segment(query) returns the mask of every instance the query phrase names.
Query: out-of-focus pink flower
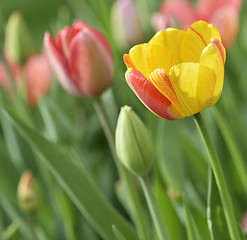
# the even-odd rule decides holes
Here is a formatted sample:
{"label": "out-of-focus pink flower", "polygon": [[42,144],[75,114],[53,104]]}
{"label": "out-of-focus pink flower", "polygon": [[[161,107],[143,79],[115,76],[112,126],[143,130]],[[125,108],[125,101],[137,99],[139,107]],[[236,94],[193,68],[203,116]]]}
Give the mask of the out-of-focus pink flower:
{"label": "out-of-focus pink flower", "polygon": [[[8,73],[3,63],[1,61],[0,64],[0,85],[11,95],[13,91],[12,92],[12,88],[11,83],[9,78]],[[5,56],[6,59],[12,75],[13,75],[16,84],[20,78],[16,77],[20,75],[20,68],[18,64],[13,61],[9,60],[9,58]]]}
{"label": "out-of-focus pink flower", "polygon": [[48,90],[50,86],[50,82],[52,77],[51,75],[51,71],[49,63],[47,57],[44,52],[43,54],[38,54],[30,56],[28,59],[25,65],[25,74],[27,85],[27,89],[28,99],[30,104],[34,105],[37,103],[39,96],[44,95],[45,95]]}
{"label": "out-of-focus pink flower", "polygon": [[247,233],[247,212],[245,212],[245,214],[243,216],[241,226],[244,233]]}
{"label": "out-of-focus pink flower", "polygon": [[55,39],[47,32],[44,38],[44,44],[52,67],[63,87],[71,94],[78,96],[83,95],[89,97],[97,96],[99,95],[108,88],[112,81],[114,70],[113,56],[108,42],[102,33],[90,27],[82,21],[76,21],[72,27],[66,27],[59,31]]}
{"label": "out-of-focus pink flower", "polygon": [[180,26],[182,29],[186,29],[194,22],[199,20],[203,20],[207,22],[212,23],[218,28],[221,35],[223,44],[228,48],[232,45],[236,37],[238,29],[239,19],[239,14],[241,6],[242,0],[199,0],[196,5],[191,4],[188,0],[171,0],[162,3],[160,8],[162,13],[155,13],[152,18],[152,23],[156,31],[163,30],[168,27],[176,27]]}
{"label": "out-of-focus pink flower", "polygon": [[[18,91],[23,91],[23,85],[27,94],[27,98],[30,105],[34,105],[37,104],[38,99],[40,95],[44,95],[48,91],[50,84],[52,76],[51,75],[51,71],[47,57],[44,52],[39,54],[32,55],[28,58],[23,67],[18,64],[12,60],[5,53],[8,65],[10,67],[11,73],[13,77]],[[13,90],[11,84],[7,71],[3,63],[0,62],[0,85],[11,95],[13,94]]]}
{"label": "out-of-focus pink flower", "polygon": [[133,0],[118,0],[114,2],[114,3],[111,10],[111,16],[112,34],[118,47],[125,50],[133,45],[138,43],[143,40],[144,40],[144,31],[141,24],[136,6]]}

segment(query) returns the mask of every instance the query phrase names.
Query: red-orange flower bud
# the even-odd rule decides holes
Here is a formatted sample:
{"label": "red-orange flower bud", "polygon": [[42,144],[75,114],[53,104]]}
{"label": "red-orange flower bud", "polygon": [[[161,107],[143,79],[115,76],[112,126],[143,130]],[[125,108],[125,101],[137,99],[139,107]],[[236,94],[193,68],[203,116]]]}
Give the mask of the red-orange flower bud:
{"label": "red-orange flower bud", "polygon": [[82,21],[76,21],[72,27],[66,27],[59,31],[55,39],[47,32],[44,38],[44,44],[52,67],[63,87],[71,94],[78,96],[83,95],[89,97],[98,96],[108,88],[111,83],[113,77],[114,69],[113,55],[108,42],[104,35],[98,31],[90,27]]}

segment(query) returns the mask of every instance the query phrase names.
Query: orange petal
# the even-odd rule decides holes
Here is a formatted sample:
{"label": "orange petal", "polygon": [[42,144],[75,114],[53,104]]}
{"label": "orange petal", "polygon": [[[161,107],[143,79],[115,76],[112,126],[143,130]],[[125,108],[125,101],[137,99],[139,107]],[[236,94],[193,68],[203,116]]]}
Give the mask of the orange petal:
{"label": "orange petal", "polygon": [[150,76],[150,80],[153,84],[159,91],[163,95],[172,103],[173,112],[176,112],[176,115],[180,115],[180,119],[184,114],[184,108],[177,96],[174,90],[166,71],[163,69],[157,69],[151,73]]}

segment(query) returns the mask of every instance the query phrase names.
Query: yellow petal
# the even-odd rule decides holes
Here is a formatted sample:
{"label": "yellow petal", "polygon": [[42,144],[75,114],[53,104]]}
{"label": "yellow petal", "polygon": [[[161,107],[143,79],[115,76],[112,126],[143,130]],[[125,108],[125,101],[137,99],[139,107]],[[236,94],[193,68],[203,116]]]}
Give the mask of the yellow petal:
{"label": "yellow petal", "polygon": [[164,70],[169,72],[170,68],[174,65],[176,64],[174,57],[174,56],[170,51],[165,45],[160,45],[149,43],[148,46],[148,61],[149,69],[152,71],[159,68],[163,68]]}
{"label": "yellow petal", "polygon": [[214,94],[217,81],[215,71],[205,66],[200,64],[199,67],[198,75],[197,80],[197,86],[196,90],[197,102],[199,109],[199,111],[201,111],[206,108],[214,104],[214,100],[215,94]]}
{"label": "yellow petal", "polygon": [[216,45],[215,43],[211,43],[204,49],[200,58],[200,66],[205,66],[213,71],[214,71],[216,79],[213,95],[212,104],[215,104],[219,98],[221,94],[223,86],[224,78],[224,63],[219,49]]}
{"label": "yellow petal", "polygon": [[161,31],[157,33],[156,34],[150,41],[149,44],[153,44],[161,46],[164,46],[169,49],[169,50],[173,55],[175,60],[175,64],[177,64],[181,62],[180,55],[180,49],[183,37],[186,32],[185,31],[172,28],[169,28],[164,31]]}
{"label": "yellow petal", "polygon": [[169,78],[178,98],[183,105],[185,110],[183,115],[189,116],[199,111],[199,107],[197,103],[197,95],[196,91],[197,85],[197,77],[199,68],[199,64],[193,63],[181,63],[181,64],[174,66],[171,70],[169,74]]}
{"label": "yellow petal", "polygon": [[128,58],[127,58],[130,63],[131,60],[132,66],[130,67],[139,71],[147,78],[151,72],[149,68],[147,60],[148,44],[146,43],[142,44],[137,45],[130,49],[129,53]]}
{"label": "yellow petal", "polygon": [[182,62],[193,62],[198,63],[200,59],[200,56],[203,50],[207,45],[211,43],[211,38],[216,38],[220,40],[220,35],[217,29],[213,24],[209,24],[206,22],[202,21],[198,21],[191,25],[191,26],[187,31],[182,41],[181,48],[181,58]]}
{"label": "yellow petal", "polygon": [[196,63],[182,63],[172,68],[169,74],[170,79],[177,96],[187,111],[184,112],[185,117],[189,116],[201,111],[207,107],[211,106],[213,101],[216,81],[216,76],[214,70],[211,69],[203,65]]}

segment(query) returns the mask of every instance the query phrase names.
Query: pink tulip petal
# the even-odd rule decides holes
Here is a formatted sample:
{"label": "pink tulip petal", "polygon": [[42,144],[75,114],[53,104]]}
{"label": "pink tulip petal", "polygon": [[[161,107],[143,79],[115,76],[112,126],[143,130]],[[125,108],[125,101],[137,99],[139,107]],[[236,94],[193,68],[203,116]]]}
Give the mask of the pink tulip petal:
{"label": "pink tulip petal", "polygon": [[[171,18],[175,18],[176,22],[177,20],[180,26],[184,29],[191,25],[194,22],[198,20],[197,14],[194,7],[189,1],[179,0],[172,0],[174,1],[170,1],[164,2],[161,6],[161,10],[164,16],[165,17],[171,20],[173,19]],[[173,27],[175,26],[170,26]]]}
{"label": "pink tulip petal", "polygon": [[237,12],[234,8],[230,7],[223,7],[225,8],[218,9],[211,18],[210,20],[218,29],[221,35],[222,40],[223,44],[227,47],[230,47],[233,43],[236,37],[238,29],[238,25],[239,17]]}
{"label": "pink tulip petal", "polygon": [[147,79],[142,73],[137,70],[131,70],[133,71],[128,71],[126,74],[126,79],[128,83],[131,88],[142,102],[148,108],[154,113],[159,116],[168,120],[174,120],[175,118],[169,110],[170,110],[171,106],[171,102],[158,91]]}
{"label": "pink tulip petal", "polygon": [[48,57],[53,68],[56,74],[58,79],[61,83],[62,86],[70,93],[74,95],[80,95],[79,91],[73,83],[70,78],[70,76],[68,68],[66,59],[64,57],[57,47],[55,42],[51,35],[47,32],[44,37],[44,44]]}
{"label": "pink tulip petal", "polygon": [[80,90],[83,94],[90,97],[98,95],[104,91],[111,83],[114,71],[113,59],[106,48],[104,47],[98,39],[98,34],[96,37],[93,31],[88,31],[88,29],[84,29],[74,37],[70,44],[70,51],[71,55],[69,61],[69,66],[72,79],[74,83]]}
{"label": "pink tulip petal", "polygon": [[50,67],[48,63],[48,60],[45,54],[44,54],[30,56],[25,65],[25,71],[27,82],[27,87],[29,103],[33,105],[34,104],[36,104],[39,96],[42,95],[46,94],[49,88],[51,79],[51,71]]}
{"label": "pink tulip petal", "polygon": [[60,30],[55,39],[57,48],[63,53],[66,58],[69,58],[69,44],[71,40],[78,32],[78,31],[79,30],[68,27],[66,27],[61,30]]}
{"label": "pink tulip petal", "polygon": [[86,30],[90,32],[94,35],[97,40],[97,41],[101,42],[104,47],[107,51],[109,55],[113,58],[113,55],[109,44],[107,40],[103,34],[98,31],[94,29],[89,27],[88,25],[83,22],[78,20],[74,22],[73,27],[81,31]]}

